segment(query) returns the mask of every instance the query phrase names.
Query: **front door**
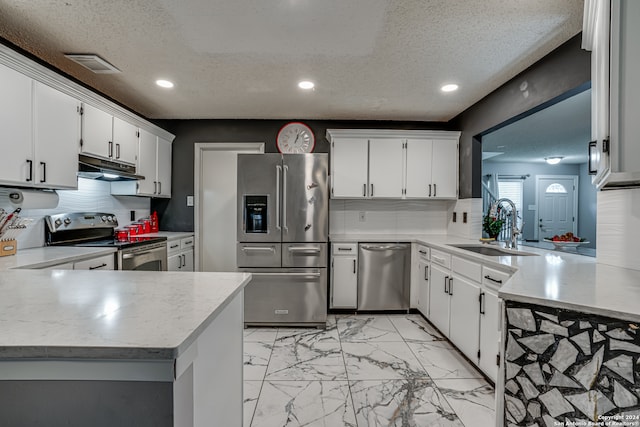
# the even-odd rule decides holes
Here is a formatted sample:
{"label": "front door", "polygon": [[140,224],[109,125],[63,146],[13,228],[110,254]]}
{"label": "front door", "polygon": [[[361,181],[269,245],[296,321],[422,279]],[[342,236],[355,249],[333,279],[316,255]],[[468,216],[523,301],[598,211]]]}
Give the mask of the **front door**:
{"label": "front door", "polygon": [[545,238],[551,238],[555,235],[561,235],[569,232],[577,233],[577,217],[576,210],[577,206],[576,195],[577,177],[573,176],[560,176],[556,177],[538,177],[538,238],[541,240]]}

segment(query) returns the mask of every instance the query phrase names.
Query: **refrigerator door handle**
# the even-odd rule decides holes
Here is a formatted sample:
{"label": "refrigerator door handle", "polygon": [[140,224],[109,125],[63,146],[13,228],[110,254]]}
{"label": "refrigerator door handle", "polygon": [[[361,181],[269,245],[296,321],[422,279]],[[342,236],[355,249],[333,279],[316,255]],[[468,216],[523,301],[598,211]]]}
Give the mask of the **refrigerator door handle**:
{"label": "refrigerator door handle", "polygon": [[278,165],[276,167],[276,200],[275,204],[276,214],[276,229],[279,230],[281,229],[280,205],[280,183],[282,171],[282,166]]}
{"label": "refrigerator door handle", "polygon": [[243,247],[241,250],[244,252],[262,252],[266,251],[271,252],[275,252],[275,247]]}
{"label": "refrigerator door handle", "polygon": [[283,197],[282,220],[282,227],[286,233],[288,232],[287,221],[287,181],[288,165],[284,165],[283,170],[284,168],[283,177]]}
{"label": "refrigerator door handle", "polygon": [[297,277],[314,278],[318,278],[321,276],[321,272],[306,273],[302,272],[298,273],[285,272],[281,273],[268,273],[254,272],[250,273],[255,276],[278,277]]}

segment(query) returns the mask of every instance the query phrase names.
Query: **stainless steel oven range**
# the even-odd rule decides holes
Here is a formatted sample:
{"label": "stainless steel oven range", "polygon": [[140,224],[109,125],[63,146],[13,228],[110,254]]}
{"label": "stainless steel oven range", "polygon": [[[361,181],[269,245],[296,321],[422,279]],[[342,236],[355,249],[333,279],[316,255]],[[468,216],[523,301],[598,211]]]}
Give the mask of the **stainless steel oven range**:
{"label": "stainless steel oven range", "polygon": [[116,241],[114,231],[118,224],[115,214],[92,212],[85,212],[81,213],[69,213],[45,216],[45,243],[50,246],[117,247],[116,258],[117,270],[167,271],[167,256],[166,237],[155,236],[151,237],[135,237],[128,241]]}

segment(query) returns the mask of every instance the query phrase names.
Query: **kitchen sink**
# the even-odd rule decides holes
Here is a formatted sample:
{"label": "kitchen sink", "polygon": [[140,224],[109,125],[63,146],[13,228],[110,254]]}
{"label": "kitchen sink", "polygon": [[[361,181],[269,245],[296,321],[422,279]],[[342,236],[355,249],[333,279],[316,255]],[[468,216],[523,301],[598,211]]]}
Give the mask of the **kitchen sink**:
{"label": "kitchen sink", "polygon": [[502,248],[489,246],[482,244],[454,244],[450,246],[470,251],[484,255],[491,256],[536,256],[539,254],[525,252],[521,251]]}

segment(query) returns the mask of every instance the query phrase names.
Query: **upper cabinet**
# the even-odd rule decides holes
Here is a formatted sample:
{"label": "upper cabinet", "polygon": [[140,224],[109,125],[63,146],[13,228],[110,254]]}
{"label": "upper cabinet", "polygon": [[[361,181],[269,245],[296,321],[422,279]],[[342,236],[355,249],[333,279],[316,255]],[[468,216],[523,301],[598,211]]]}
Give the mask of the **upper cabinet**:
{"label": "upper cabinet", "polygon": [[0,99],[0,124],[3,130],[3,137],[0,143],[4,155],[0,156],[0,184],[45,188],[78,188],[76,175],[78,160],[77,154],[80,135],[79,101],[61,92],[0,64],[0,88],[3,95]]}
{"label": "upper cabinet", "polygon": [[82,137],[81,152],[84,153],[120,162],[135,164],[138,147],[138,127],[89,104],[83,104],[82,109]]}
{"label": "upper cabinet", "polygon": [[390,198],[394,199],[419,198],[456,199],[458,186],[458,146],[459,132],[388,130],[330,130],[326,133],[331,145],[331,198]]}
{"label": "upper cabinet", "polygon": [[635,140],[640,132],[640,123],[635,116],[640,108],[640,87],[635,80],[640,70],[640,53],[635,44],[640,38],[640,28],[636,25],[640,18],[640,2],[633,0],[585,0],[584,13],[583,48],[592,52],[592,142],[590,148],[590,172],[594,174],[593,183],[600,189],[636,186],[640,183],[640,145]]}
{"label": "upper cabinet", "polygon": [[123,181],[111,183],[111,193],[115,195],[130,195],[169,198],[171,197],[171,175],[172,145],[170,141],[142,129],[140,131],[138,158],[137,165],[137,173],[145,177],[145,180],[135,181]]}

